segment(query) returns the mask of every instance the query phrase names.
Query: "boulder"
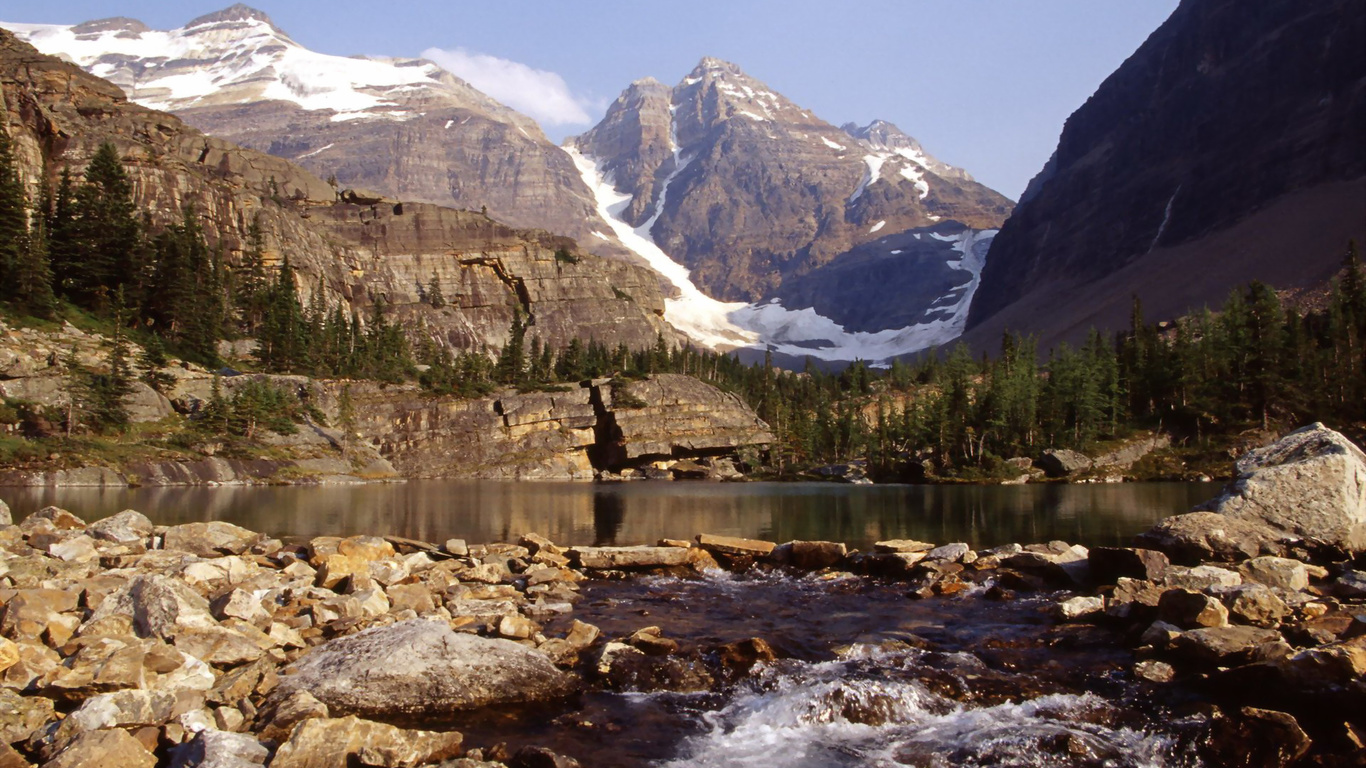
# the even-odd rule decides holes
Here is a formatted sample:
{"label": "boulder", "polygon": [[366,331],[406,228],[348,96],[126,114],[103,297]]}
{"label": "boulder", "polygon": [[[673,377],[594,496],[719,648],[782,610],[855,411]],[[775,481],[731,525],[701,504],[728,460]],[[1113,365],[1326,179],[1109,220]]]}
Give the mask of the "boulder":
{"label": "boulder", "polygon": [[898,540],[879,541],[874,544],[874,551],[878,553],[923,553],[931,551],[935,548],[934,544],[912,540]]}
{"label": "boulder", "polygon": [[78,736],[52,759],[45,763],[42,768],[109,768],[114,765],[123,768],[155,768],[158,760],[138,740],[123,730],[112,729],[86,732]]}
{"label": "boulder", "polygon": [[1202,593],[1179,589],[1173,589],[1164,593],[1159,600],[1158,611],[1161,620],[1184,629],[1204,627],[1222,627],[1228,625],[1229,611],[1219,600]]}
{"label": "boulder", "polygon": [[1043,452],[1035,464],[1050,477],[1057,478],[1067,477],[1091,469],[1093,465],[1092,460],[1083,454],[1067,449],[1051,449]]}
{"label": "boulder", "polygon": [[1366,454],[1340,433],[1316,423],[1290,433],[1268,446],[1250,452],[1236,462],[1236,479],[1221,496],[1208,504],[1210,510],[1228,517],[1266,526],[1289,536],[1329,545],[1350,552],[1366,551]]}
{"label": "boulder", "polygon": [[126,510],[97,521],[88,527],[88,533],[96,539],[118,543],[133,543],[147,540],[154,534],[154,525],[145,515],[133,510]]}
{"label": "boulder", "polygon": [[1165,552],[1175,563],[1192,564],[1208,561],[1237,561],[1265,554],[1281,554],[1284,550],[1285,534],[1261,522],[1243,519],[1208,511],[1198,511],[1165,518],[1135,540],[1139,545]]}
{"label": "boulder", "polygon": [[944,545],[933,549],[926,553],[925,560],[930,561],[935,561],[958,562],[972,550],[966,543],[957,542]]}
{"label": "boulder", "polygon": [[1275,630],[1237,625],[1196,629],[1181,633],[1172,643],[1172,651],[1194,662],[1232,666],[1249,662],[1260,647],[1281,641],[1281,635]]}
{"label": "boulder", "polygon": [[1211,565],[1202,565],[1191,568],[1179,566],[1170,569],[1162,582],[1169,587],[1189,589],[1199,591],[1220,587],[1234,587],[1244,583],[1241,574],[1235,570]]}
{"label": "boulder", "polygon": [[11,511],[9,505],[2,500],[0,500],[0,526],[6,526],[14,524]]}
{"label": "boulder", "polygon": [[1221,590],[1219,594],[1229,609],[1230,618],[1237,623],[1270,628],[1278,627],[1289,611],[1287,604],[1270,589],[1263,585],[1254,583]]}
{"label": "boulder", "polygon": [[432,716],[495,704],[530,702],[556,698],[573,692],[574,679],[556,669],[546,655],[510,641],[456,633],[444,622],[416,619],[367,630],[327,642],[291,665],[275,691],[282,697],[301,690],[309,692],[336,713],[383,716],[418,715]]}
{"label": "boulder", "polygon": [[270,751],[253,736],[212,729],[206,729],[196,734],[192,740],[177,747],[171,753],[170,768],[255,768],[265,765]]}
{"label": "boulder", "polygon": [[182,551],[204,557],[214,557],[225,554],[234,555],[243,553],[253,545],[264,538],[262,535],[232,524],[220,521],[207,522],[178,525],[167,529],[163,538],[164,549]]}
{"label": "boulder", "polygon": [[203,628],[216,626],[207,600],[181,581],[161,574],[140,574],[132,579],[128,584],[105,597],[86,623],[90,625],[109,616],[132,616],[135,631],[142,637],[156,636],[164,638],[173,637],[181,627]]}
{"label": "boulder", "polygon": [[1308,571],[1304,563],[1294,559],[1269,556],[1264,556],[1251,559],[1240,565],[1238,570],[1244,575],[1245,579],[1278,589],[1294,592],[1307,589],[1309,585]]}
{"label": "boulder", "polygon": [[1103,598],[1097,597],[1079,596],[1054,604],[1053,609],[1053,615],[1061,621],[1073,621],[1100,613],[1105,607]]}
{"label": "boulder", "polygon": [[844,543],[821,541],[792,541],[791,546],[791,562],[795,567],[812,570],[836,566],[847,555],[847,549]]}
{"label": "boulder", "polygon": [[463,738],[460,733],[411,730],[349,716],[344,718],[310,718],[298,724],[270,762],[271,768],[347,768],[356,765],[404,768],[438,762],[461,754]]}
{"label": "boulder", "polygon": [[1236,714],[1217,716],[1211,726],[1209,737],[1201,747],[1211,759],[1211,764],[1227,764],[1225,760],[1236,754],[1236,765],[1252,768],[1277,768],[1294,765],[1309,752],[1313,743],[1293,716],[1283,712],[1246,707]]}
{"label": "boulder", "polygon": [[53,702],[48,698],[37,696],[22,696],[8,687],[0,688],[0,744],[8,744],[28,739],[35,731],[56,718]]}
{"label": "boulder", "polygon": [[1087,557],[1092,577],[1100,584],[1114,584],[1122,577],[1146,581],[1156,581],[1165,575],[1170,564],[1166,554],[1150,549],[1112,547],[1094,547],[1089,549]]}

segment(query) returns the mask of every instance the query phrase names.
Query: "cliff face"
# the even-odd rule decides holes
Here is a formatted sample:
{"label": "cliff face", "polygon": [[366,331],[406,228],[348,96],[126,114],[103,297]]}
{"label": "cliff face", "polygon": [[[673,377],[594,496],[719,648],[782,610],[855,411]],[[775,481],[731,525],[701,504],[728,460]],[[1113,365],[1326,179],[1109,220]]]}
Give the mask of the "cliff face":
{"label": "cliff face", "polygon": [[[409,389],[351,385],[351,395],[359,415],[357,431],[406,477],[455,477],[501,479],[591,479],[599,470],[612,471],[681,459],[728,455],[745,446],[764,446],[776,440],[767,427],[743,401],[689,376],[662,374],[624,385],[595,380],[560,392],[519,394],[509,391],[476,400],[426,399]],[[325,411],[335,408],[342,383],[326,383],[318,401]]]}
{"label": "cliff face", "polygon": [[1184,0],[1174,13],[1067,121],[1055,155],[1032,184],[993,244],[968,323],[988,343],[1006,326],[1042,334],[1046,341],[1085,332],[1086,325],[1122,326],[1133,294],[1139,294],[1150,317],[1170,316],[1222,300],[1232,287],[1257,278],[1285,288],[1323,282],[1337,270],[1348,238],[1366,236],[1366,57],[1366,5],[1349,0],[1308,3],[1277,0],[1250,5],[1229,0]]}
{"label": "cliff face", "polygon": [[572,143],[620,193],[632,196],[620,216],[633,227],[649,223],[654,242],[675,260],[692,270],[692,279],[710,295],[720,299],[752,301],[770,297],[786,279],[824,265],[854,246],[884,235],[951,219],[975,228],[997,227],[1010,211],[1010,201],[974,181],[967,173],[929,157],[913,140],[883,122],[850,133],[826,123],[728,62],[706,58],[672,91],[653,81],[636,82],[610,107],[602,123]]}
{"label": "cliff face", "polygon": [[303,48],[261,12],[240,5],[193,20],[176,30],[153,30],[132,19],[110,19],[68,27],[52,25],[11,25],[19,34],[47,53],[67,55],[92,73],[115,83],[138,104],[171,112],[212,135],[298,163],[322,178],[334,175],[342,186],[373,189],[392,197],[487,212],[512,226],[542,228],[577,239],[605,255],[625,255],[619,245],[591,237],[592,231],[609,231],[594,210],[591,196],[568,157],[547,139],[535,121],[501,104],[427,60],[329,56]]}
{"label": "cliff face", "polygon": [[[201,213],[210,237],[223,245],[230,263],[236,259],[251,221],[258,220],[266,234],[268,261],[290,256],[305,295],[321,287],[330,303],[340,302],[363,315],[379,296],[413,329],[460,349],[496,348],[504,343],[515,311],[533,317],[530,335],[559,348],[577,336],[648,347],[662,333],[670,341],[679,337],[662,319],[663,301],[655,275],[647,269],[580,253],[572,240],[536,231],[515,230],[480,214],[380,199],[341,204],[329,184],[288,161],[203,134],[174,117],[130,103],[118,88],[69,64],[41,54],[0,29],[0,88],[3,92],[3,123],[15,142],[23,176],[34,195],[66,166],[78,174],[100,143],[110,140],[120,149],[139,204],[149,212],[154,225],[177,220],[188,203]],[[438,311],[419,302],[419,286],[425,287],[435,274],[450,305]],[[571,251],[571,259],[555,258],[555,250]]]}

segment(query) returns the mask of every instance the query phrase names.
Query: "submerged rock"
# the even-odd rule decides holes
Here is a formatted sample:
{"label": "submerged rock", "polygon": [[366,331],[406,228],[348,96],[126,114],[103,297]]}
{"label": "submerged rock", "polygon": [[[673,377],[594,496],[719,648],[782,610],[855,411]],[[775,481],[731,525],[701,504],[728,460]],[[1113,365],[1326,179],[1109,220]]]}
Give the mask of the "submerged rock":
{"label": "submerged rock", "polygon": [[565,696],[575,688],[575,678],[557,670],[545,654],[510,641],[456,633],[444,622],[417,619],[371,629],[326,643],[290,666],[275,692],[282,698],[296,691],[306,691],[327,705],[333,713],[373,716],[432,716],[489,705],[540,701]]}

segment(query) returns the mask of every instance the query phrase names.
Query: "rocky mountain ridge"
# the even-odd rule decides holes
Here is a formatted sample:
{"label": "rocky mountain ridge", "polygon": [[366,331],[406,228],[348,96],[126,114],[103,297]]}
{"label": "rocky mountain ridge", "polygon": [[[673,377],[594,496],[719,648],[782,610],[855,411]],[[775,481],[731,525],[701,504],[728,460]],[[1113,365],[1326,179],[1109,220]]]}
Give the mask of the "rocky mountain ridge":
{"label": "rocky mountain ridge", "polygon": [[993,346],[1005,327],[1040,334],[1042,350],[1061,340],[1076,341],[1091,327],[1126,328],[1133,297],[1139,297],[1149,318],[1167,318],[1221,303],[1232,288],[1256,279],[1284,289],[1321,285],[1338,271],[1348,241],[1366,234],[1366,59],[1359,54],[1366,31],[1366,7],[1348,0],[1306,4],[1280,0],[1252,7],[1229,0],[1184,0],[1170,18],[1069,118],[1054,156],[1031,185],[993,245],[969,318],[970,339],[982,347]]}
{"label": "rocky mountain ridge", "polygon": [[819,119],[729,62],[707,57],[672,90],[651,79],[634,82],[609,108],[601,124],[570,142],[616,190],[632,199],[620,214],[626,223],[639,227],[655,214],[649,234],[668,255],[689,269],[697,286],[720,300],[753,302],[770,297],[784,279],[822,265],[882,232],[894,233],[950,219],[981,229],[998,227],[1010,210],[1010,201],[975,182],[966,173],[927,156],[916,142],[882,121],[850,133]]}
{"label": "rocky mountain ridge", "polygon": [[516,227],[543,229],[574,238],[598,254],[626,256],[619,246],[591,235],[605,230],[572,163],[543,133],[534,120],[506,107],[428,60],[325,55],[303,48],[260,11],[237,4],[169,31],[153,30],[133,19],[107,19],[70,26],[5,24],[17,34],[48,54],[58,55],[119,86],[136,104],[173,113],[211,135],[297,162],[321,178],[335,177],[341,186],[372,189],[391,197],[485,212]]}
{"label": "rocky mountain ridge", "polygon": [[[354,196],[340,203],[330,185],[288,161],[204,135],[172,116],[130,103],[118,87],[41,53],[0,29],[0,87],[4,97],[3,125],[13,140],[21,174],[35,200],[41,183],[51,183],[64,166],[78,173],[103,141],[116,144],[132,181],[138,206],[148,212],[154,226],[177,221],[188,204],[202,214],[210,239],[221,245],[230,265],[237,263],[250,224],[258,221],[265,235],[267,262],[276,264],[287,255],[296,269],[300,290],[307,298],[320,289],[329,304],[339,304],[364,316],[379,296],[419,338],[430,338],[454,349],[478,351],[499,348],[507,339],[516,313],[533,319],[529,335],[558,348],[575,338],[619,342],[636,349],[652,345],[661,334],[673,342],[681,338],[661,317],[664,308],[656,277],[645,268],[583,254],[571,240],[541,231],[516,230],[481,214],[421,204]],[[420,302],[421,291],[435,276],[448,305],[438,310]]]}

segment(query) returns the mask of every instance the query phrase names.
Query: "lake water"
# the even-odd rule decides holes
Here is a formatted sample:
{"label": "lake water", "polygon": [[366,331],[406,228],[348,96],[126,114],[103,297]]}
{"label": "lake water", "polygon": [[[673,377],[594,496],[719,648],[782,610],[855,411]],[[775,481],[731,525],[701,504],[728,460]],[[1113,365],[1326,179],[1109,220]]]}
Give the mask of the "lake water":
{"label": "lake water", "polygon": [[1105,485],[944,486],[857,486],[829,484],[668,482],[615,484],[497,482],[493,481],[416,481],[404,483],[346,486],[0,489],[0,497],[9,503],[16,519],[52,503],[91,521],[131,507],[162,525],[219,519],[278,536],[391,534],[438,543],[460,537],[471,543],[511,541],[531,531],[566,545],[627,545],[653,543],[661,537],[686,539],[703,532],[772,540],[835,540],[864,550],[880,539],[909,538],[938,543],[964,541],[976,548],[1061,539],[1090,546],[1124,544],[1162,517],[1181,512],[1215,495],[1221,486],[1213,483],[1136,483]]}

